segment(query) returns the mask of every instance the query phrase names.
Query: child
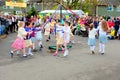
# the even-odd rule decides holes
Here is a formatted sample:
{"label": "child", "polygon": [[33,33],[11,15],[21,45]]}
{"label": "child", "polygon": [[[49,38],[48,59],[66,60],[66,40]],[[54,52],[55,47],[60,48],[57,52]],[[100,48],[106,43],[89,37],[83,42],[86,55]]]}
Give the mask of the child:
{"label": "child", "polygon": [[42,30],[40,26],[38,27],[36,27],[35,31],[36,35],[36,39],[38,43],[39,48],[40,52],[42,47],[43,49],[42,42]]}
{"label": "child", "polygon": [[12,48],[13,46],[14,50],[10,51],[11,58],[12,56],[13,58],[14,52],[21,50],[23,51],[23,57],[27,57],[25,50],[26,44],[25,45],[24,37],[27,37],[25,36],[30,34],[26,32],[24,28],[25,23],[21,21],[19,22],[18,23],[19,26],[17,38],[13,44],[12,43]]}
{"label": "child", "polygon": [[107,21],[103,20],[102,20],[100,25],[99,28],[99,43],[100,47],[99,51],[101,54],[102,56],[105,52],[105,44],[108,42],[107,37],[108,26]]}
{"label": "child", "polygon": [[31,39],[33,47],[32,46],[33,52],[36,52],[35,45],[36,40],[35,37],[35,28],[36,24],[35,26],[33,22],[32,24],[32,28],[31,26],[32,31],[31,35]]}
{"label": "child", "polygon": [[28,48],[28,55],[31,55],[32,57],[33,53],[31,51],[33,46],[32,43],[31,39],[32,27],[32,23],[28,22],[27,23],[25,29],[25,31],[30,33],[30,35],[26,36],[24,39],[26,44],[26,48]]}
{"label": "child", "polygon": [[96,45],[96,41],[95,36],[97,33],[96,28],[95,30],[94,25],[95,24],[91,23],[89,29],[88,42],[89,47],[90,46],[91,53],[94,54],[95,54],[95,51],[94,50]]}
{"label": "child", "polygon": [[63,41],[64,28],[61,23],[57,24],[56,25],[56,39],[57,41],[56,46],[56,50],[54,54],[53,55],[53,56],[57,56],[58,54],[58,48],[61,47],[62,47]]}
{"label": "child", "polygon": [[[63,42],[65,49],[64,55],[62,56],[67,56],[68,54],[67,44],[69,43],[70,39],[71,30],[69,25],[67,24],[69,24],[66,20],[65,22],[64,29]],[[63,48],[63,50],[64,50],[64,49]]]}
{"label": "child", "polygon": [[48,42],[50,39],[50,30],[51,26],[49,21],[47,19],[45,27],[45,34],[44,34],[47,38],[46,42]]}

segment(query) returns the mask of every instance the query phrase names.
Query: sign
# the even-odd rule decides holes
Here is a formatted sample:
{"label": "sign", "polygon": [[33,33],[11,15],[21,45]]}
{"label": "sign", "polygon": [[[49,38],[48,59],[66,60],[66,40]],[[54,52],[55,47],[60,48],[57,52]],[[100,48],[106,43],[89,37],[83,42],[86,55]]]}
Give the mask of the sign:
{"label": "sign", "polygon": [[26,3],[14,2],[10,1],[10,2],[5,1],[7,2],[5,2],[6,6],[7,6],[20,7],[27,7]]}
{"label": "sign", "polygon": [[114,10],[113,6],[109,6],[108,9],[108,11],[113,11]]}

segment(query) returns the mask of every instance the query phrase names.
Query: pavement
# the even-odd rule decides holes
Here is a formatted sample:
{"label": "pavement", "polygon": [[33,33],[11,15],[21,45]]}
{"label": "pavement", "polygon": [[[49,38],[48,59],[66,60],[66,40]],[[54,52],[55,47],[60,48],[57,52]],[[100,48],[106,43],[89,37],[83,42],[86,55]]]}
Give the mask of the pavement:
{"label": "pavement", "polygon": [[[97,44],[95,55],[90,54],[89,47],[87,44],[87,37],[75,36],[75,43],[73,44],[71,49],[69,49],[69,56],[65,57],[64,58],[62,52],[59,52],[59,55],[56,57],[53,56],[52,53],[48,53],[47,50],[48,46],[56,44],[55,43],[55,38],[53,37],[51,38],[53,39],[46,43],[44,38],[43,43],[44,47],[42,51],[35,52],[33,53],[34,55],[27,58],[23,58],[21,54],[19,56],[15,54],[16,55],[12,58],[10,57],[9,52],[12,48],[11,49],[11,45],[16,38],[17,33],[12,33],[7,36],[7,38],[1,40],[0,43],[0,80],[120,80],[120,51],[119,53],[120,45],[120,41],[118,40],[110,40],[106,46],[106,53],[103,55],[99,54],[98,50],[99,48],[99,44]],[[37,45],[36,46],[38,49]]]}

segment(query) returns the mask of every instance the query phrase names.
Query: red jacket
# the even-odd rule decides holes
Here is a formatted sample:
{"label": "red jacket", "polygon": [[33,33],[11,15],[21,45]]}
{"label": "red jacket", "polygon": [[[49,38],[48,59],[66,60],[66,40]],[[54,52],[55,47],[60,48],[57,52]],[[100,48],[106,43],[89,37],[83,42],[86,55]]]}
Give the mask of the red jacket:
{"label": "red jacket", "polygon": [[110,29],[114,27],[114,23],[115,22],[111,21],[106,22],[108,23],[108,26]]}

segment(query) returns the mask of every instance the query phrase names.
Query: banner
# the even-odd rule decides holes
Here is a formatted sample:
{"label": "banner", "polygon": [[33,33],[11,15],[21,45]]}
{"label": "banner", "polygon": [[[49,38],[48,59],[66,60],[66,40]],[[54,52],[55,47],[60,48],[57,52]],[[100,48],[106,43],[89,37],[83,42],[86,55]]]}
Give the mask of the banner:
{"label": "banner", "polygon": [[6,6],[7,6],[19,7],[23,7],[26,8],[27,7],[26,3],[14,2],[10,1],[10,2],[5,1],[7,2],[5,2]]}

